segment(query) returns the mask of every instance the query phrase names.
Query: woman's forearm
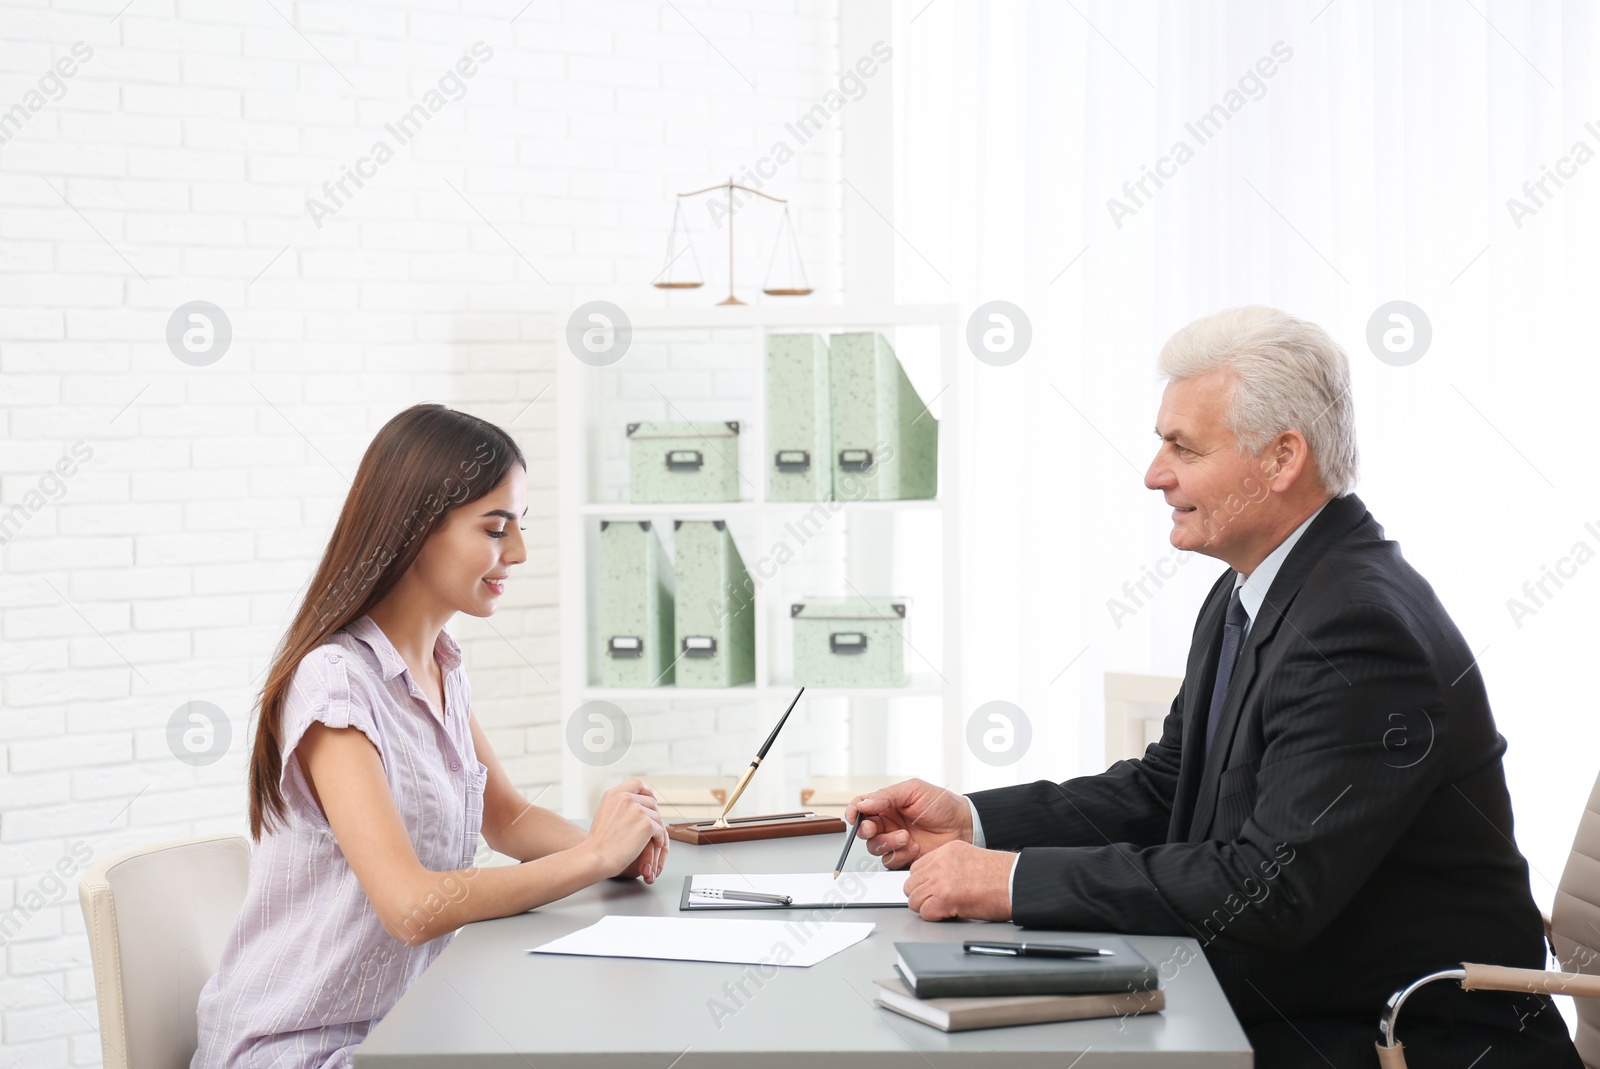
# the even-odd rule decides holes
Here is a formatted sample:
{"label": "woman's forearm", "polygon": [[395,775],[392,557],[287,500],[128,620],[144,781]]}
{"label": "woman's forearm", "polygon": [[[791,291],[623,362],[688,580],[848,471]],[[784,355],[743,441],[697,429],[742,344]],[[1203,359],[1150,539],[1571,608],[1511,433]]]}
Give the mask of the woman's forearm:
{"label": "woman's forearm", "polygon": [[582,828],[552,811],[530,803],[491,838],[486,834],[486,839],[492,849],[523,862],[531,861],[572,848],[584,841],[586,834]]}
{"label": "woman's forearm", "polygon": [[409,945],[416,946],[453,931],[470,922],[513,915],[559,899],[611,875],[596,852],[583,845],[580,828],[578,844],[520,864],[440,872],[422,871],[409,888],[397,913],[384,923],[389,932]]}

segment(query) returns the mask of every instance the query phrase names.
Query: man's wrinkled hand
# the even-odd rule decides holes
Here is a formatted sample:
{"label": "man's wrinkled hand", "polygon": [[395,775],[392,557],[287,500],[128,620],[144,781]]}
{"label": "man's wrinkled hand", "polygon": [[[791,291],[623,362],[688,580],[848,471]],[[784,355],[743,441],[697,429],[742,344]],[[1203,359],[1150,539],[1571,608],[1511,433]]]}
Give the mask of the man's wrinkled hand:
{"label": "man's wrinkled hand", "polygon": [[905,886],[909,906],[925,920],[941,920],[954,917],[994,921],[1009,921],[1012,916],[1009,882],[1016,855],[1010,852],[981,849],[965,842],[953,841],[939,847],[913,861]]}
{"label": "man's wrinkled hand", "polygon": [[844,816],[846,822],[853,823],[859,814],[862,818],[857,837],[865,839],[868,853],[881,857],[887,869],[905,869],[919,858],[952,841],[971,842],[973,837],[969,802],[964,796],[918,779],[911,779],[856,797],[847,804]]}

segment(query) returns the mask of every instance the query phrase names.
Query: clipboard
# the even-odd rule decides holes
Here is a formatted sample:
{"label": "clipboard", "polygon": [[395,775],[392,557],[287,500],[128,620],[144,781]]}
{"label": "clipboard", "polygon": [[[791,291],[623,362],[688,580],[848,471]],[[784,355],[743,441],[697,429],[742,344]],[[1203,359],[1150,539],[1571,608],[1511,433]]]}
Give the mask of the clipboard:
{"label": "clipboard", "polygon": [[667,831],[670,839],[695,845],[712,845],[725,843],[821,834],[843,834],[847,829],[845,822],[837,817],[820,816],[811,811],[733,818],[728,819],[726,828],[716,828],[716,820],[687,821],[668,824]]}

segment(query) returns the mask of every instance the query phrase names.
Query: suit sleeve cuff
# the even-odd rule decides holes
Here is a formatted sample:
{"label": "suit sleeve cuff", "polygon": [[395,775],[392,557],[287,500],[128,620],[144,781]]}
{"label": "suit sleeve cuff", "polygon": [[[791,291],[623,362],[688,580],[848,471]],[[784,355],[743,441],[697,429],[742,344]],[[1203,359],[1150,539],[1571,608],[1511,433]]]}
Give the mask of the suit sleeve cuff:
{"label": "suit sleeve cuff", "polygon": [[[986,849],[986,839],[983,832],[981,819],[976,806],[970,796],[965,796],[971,813],[973,840],[973,845],[981,849]],[[1017,865],[1020,860],[1020,852],[1014,855],[1014,859],[1008,875],[1008,905],[1014,903],[1014,887]]]}
{"label": "suit sleeve cuff", "polygon": [[964,796],[968,803],[971,816],[973,838],[972,839],[973,845],[981,849],[985,848],[986,840],[983,832],[981,819],[975,804],[969,796]]}

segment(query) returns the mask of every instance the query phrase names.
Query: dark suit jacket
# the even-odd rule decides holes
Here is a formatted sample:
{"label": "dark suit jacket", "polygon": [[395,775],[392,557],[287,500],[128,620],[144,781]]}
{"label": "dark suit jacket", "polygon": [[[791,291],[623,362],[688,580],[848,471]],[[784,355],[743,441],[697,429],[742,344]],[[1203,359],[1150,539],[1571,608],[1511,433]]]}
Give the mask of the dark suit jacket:
{"label": "dark suit jacket", "polygon": [[[1405,560],[1356,496],[1332,499],[1286,557],[1244,642],[1209,754],[1204,752],[1205,721],[1235,572],[1219,577],[1198,614],[1184,680],[1157,744],[1100,774],[1058,784],[1044,781],[972,794],[989,848],[1021,850],[1012,885],[1014,920],[1025,926],[1196,937],[1244,1025],[1314,1018],[1344,1019],[1372,1041],[1388,995],[1431,971],[1468,961],[1541,968],[1545,960],[1541,921],[1530,892],[1528,867],[1513,841],[1512,811],[1500,760],[1507,746],[1494,724],[1474,655],[1425,580]],[[1407,1021],[1488,1029],[1496,1051],[1478,1065],[1569,1065],[1570,1044],[1555,1006],[1537,997],[1463,991],[1448,983],[1432,985],[1407,1003],[1398,1034],[1405,1040]],[[1465,1067],[1486,1045],[1469,1036],[1456,1053]],[[1162,963],[1168,976],[1183,962]]]}

